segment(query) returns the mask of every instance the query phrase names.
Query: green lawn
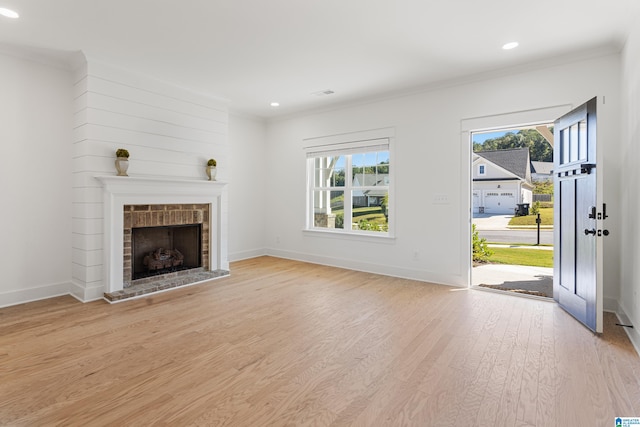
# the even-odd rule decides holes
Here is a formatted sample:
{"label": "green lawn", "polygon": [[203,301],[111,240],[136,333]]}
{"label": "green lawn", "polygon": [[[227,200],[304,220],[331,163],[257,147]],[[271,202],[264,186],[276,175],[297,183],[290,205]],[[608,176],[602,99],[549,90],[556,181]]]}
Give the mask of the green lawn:
{"label": "green lawn", "polygon": [[[353,220],[354,223],[358,223],[362,220],[365,220],[377,228],[379,226],[384,228],[387,224],[387,220],[382,211],[381,207],[377,206],[373,206],[371,207],[365,207],[355,208],[352,210]],[[333,208],[332,213],[337,215],[345,213],[342,209],[338,210]]]}
{"label": "green lawn", "polygon": [[498,264],[521,265],[544,267],[553,267],[553,250],[547,250],[513,248],[491,247],[489,248],[493,253],[488,260],[489,262]]}
{"label": "green lawn", "polygon": [[[514,217],[510,220],[509,225],[529,225],[533,226],[537,225],[536,222],[537,215],[529,215],[527,216]],[[541,225],[553,225],[554,208],[540,208],[540,215],[542,220]]]}

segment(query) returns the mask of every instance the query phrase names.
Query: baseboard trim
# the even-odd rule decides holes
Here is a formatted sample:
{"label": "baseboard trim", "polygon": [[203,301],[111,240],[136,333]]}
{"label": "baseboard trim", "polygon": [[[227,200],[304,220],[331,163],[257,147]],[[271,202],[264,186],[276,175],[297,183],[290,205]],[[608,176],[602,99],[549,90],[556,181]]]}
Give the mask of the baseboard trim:
{"label": "baseboard trim", "polygon": [[97,300],[103,299],[104,293],[104,287],[101,285],[87,288],[77,283],[71,282],[69,289],[69,294],[81,302],[85,303]]}
{"label": "baseboard trim", "polygon": [[27,303],[60,296],[68,295],[71,283],[67,282],[62,282],[43,286],[0,293],[0,308]]}
{"label": "baseboard trim", "polygon": [[[623,327],[626,333],[635,349],[637,354],[640,355],[640,334],[636,328],[635,324],[633,328]],[[615,312],[621,324],[626,325],[632,325],[632,322],[620,304],[617,304],[619,309]]]}
{"label": "baseboard trim", "polygon": [[392,266],[381,264],[374,264],[346,259],[323,256],[273,249],[266,249],[265,255],[322,265],[347,269],[364,272],[414,280],[455,287],[467,287],[467,279],[460,276],[441,275],[437,273],[423,270],[411,269]]}
{"label": "baseboard trim", "polygon": [[240,261],[267,255],[267,251],[263,248],[257,249],[247,251],[237,252],[229,255],[229,261],[231,262]]}

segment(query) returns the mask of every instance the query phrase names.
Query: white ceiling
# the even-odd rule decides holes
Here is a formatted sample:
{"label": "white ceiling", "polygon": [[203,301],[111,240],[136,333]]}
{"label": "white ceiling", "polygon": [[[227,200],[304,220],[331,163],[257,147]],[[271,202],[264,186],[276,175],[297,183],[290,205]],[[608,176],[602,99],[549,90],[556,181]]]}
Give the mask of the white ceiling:
{"label": "white ceiling", "polygon": [[[1,0],[0,6],[17,10],[21,16],[17,21],[0,16],[0,44],[66,52],[82,50],[89,57],[230,100],[230,109],[266,118],[384,95],[440,82],[594,50],[619,51],[640,8],[636,0],[341,0]],[[521,44],[516,50],[504,51],[500,46],[514,39]],[[312,93],[328,89],[335,91],[333,95],[317,96]],[[280,108],[269,107],[271,101],[280,101]]]}

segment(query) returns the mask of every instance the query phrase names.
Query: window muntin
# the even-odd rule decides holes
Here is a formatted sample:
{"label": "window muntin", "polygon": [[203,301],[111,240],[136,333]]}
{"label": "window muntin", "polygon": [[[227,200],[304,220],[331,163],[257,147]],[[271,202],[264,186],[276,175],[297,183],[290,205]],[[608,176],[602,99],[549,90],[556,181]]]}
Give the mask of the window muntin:
{"label": "window muntin", "polygon": [[310,194],[311,217],[309,221],[309,228],[381,235],[389,233],[389,212],[390,158],[388,150],[363,151],[310,156],[308,165],[312,171]]}

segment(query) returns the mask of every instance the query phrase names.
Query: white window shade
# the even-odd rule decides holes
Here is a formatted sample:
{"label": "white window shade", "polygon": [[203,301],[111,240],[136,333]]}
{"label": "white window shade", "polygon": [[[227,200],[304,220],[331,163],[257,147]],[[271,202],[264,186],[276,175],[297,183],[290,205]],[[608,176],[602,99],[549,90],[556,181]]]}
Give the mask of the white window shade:
{"label": "white window shade", "polygon": [[359,153],[387,151],[389,150],[389,139],[387,138],[373,140],[359,141],[344,143],[310,147],[306,148],[306,153],[308,158],[319,157],[327,157]]}
{"label": "white window shade", "polygon": [[313,157],[334,156],[340,154],[350,154],[377,151],[385,151],[389,150],[389,142],[395,135],[395,128],[381,128],[376,129],[310,138],[303,140],[303,147],[307,154],[307,157]]}

